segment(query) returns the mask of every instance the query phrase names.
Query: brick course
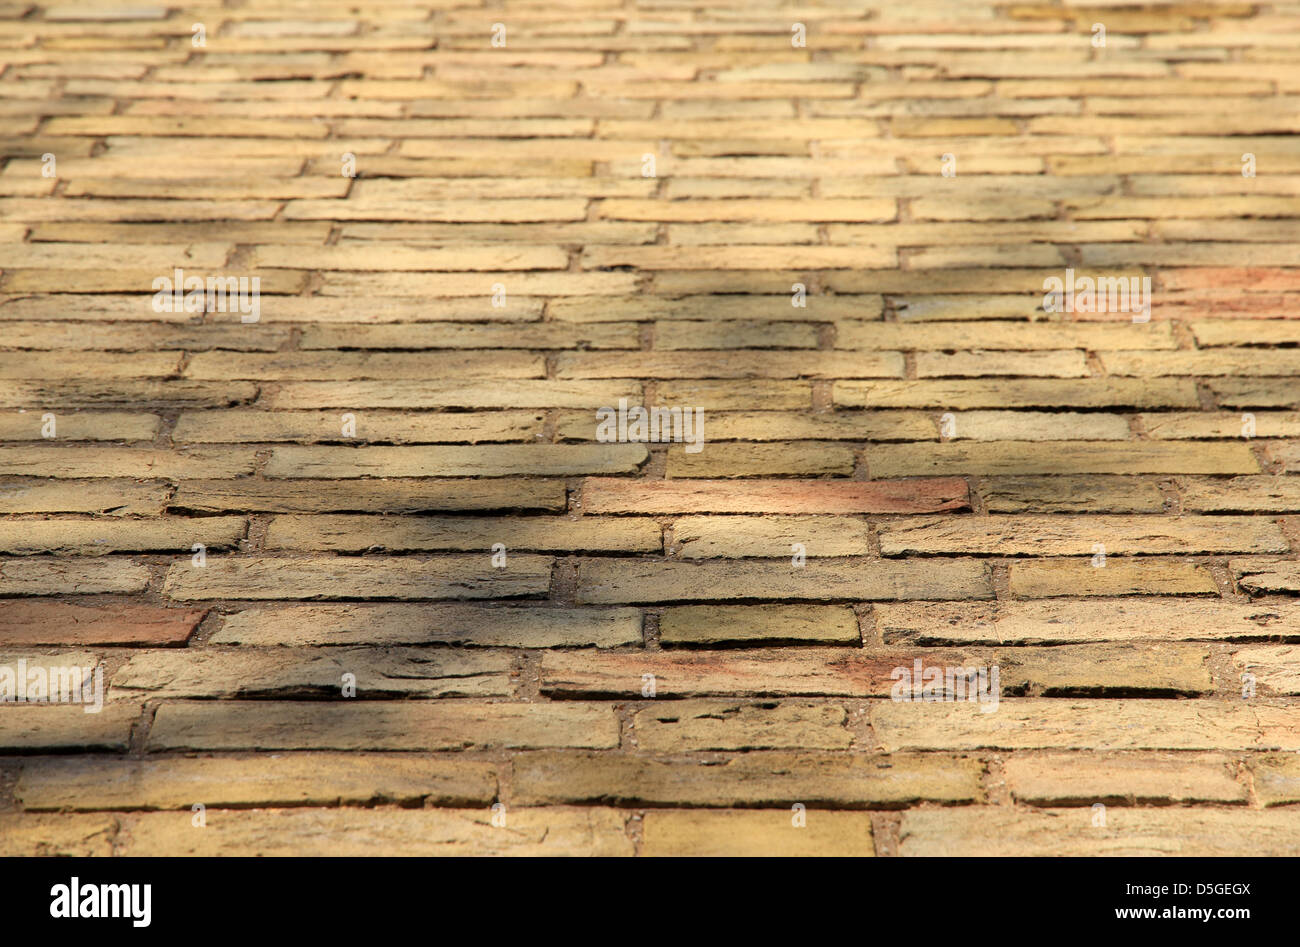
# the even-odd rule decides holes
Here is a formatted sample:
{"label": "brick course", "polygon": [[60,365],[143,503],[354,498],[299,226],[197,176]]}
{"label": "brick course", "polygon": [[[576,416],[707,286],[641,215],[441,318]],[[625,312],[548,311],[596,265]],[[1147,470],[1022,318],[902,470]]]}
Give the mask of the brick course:
{"label": "brick course", "polygon": [[[0,672],[17,663],[103,667],[104,710],[0,702],[0,854],[935,855],[1300,853],[1300,314],[1297,8],[1293,5],[1060,6],[971,3],[604,2],[282,3],[156,8],[95,1],[0,8],[0,515]],[[187,275],[260,279],[258,320],[211,305],[158,311],[155,279]],[[701,436],[612,439],[598,420],[621,405],[702,411]],[[1044,302],[1049,280],[1094,281],[1104,304],[1076,294],[1070,312]],[[997,703],[943,699],[984,681],[997,669]],[[208,807],[208,829],[189,828],[193,803]],[[1108,49],[1092,46],[1092,22],[1107,25]]]}

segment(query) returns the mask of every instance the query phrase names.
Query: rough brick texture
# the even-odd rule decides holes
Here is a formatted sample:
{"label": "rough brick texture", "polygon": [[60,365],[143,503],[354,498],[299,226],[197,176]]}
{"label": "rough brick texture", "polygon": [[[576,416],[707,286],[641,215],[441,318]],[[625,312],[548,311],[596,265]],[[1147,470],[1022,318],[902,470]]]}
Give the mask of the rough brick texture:
{"label": "rough brick texture", "polygon": [[[1300,838],[1300,170],[1295,142],[1300,8],[1294,5],[745,0],[263,2],[173,6],[37,2],[0,5],[0,696],[19,660],[42,671],[26,702],[0,701],[0,854],[333,854],[668,855],[1297,854]],[[154,283],[178,271],[220,287],[174,304]],[[99,714],[72,703],[65,685],[85,671],[105,686]],[[191,829],[192,804],[207,806],[206,830]]]}

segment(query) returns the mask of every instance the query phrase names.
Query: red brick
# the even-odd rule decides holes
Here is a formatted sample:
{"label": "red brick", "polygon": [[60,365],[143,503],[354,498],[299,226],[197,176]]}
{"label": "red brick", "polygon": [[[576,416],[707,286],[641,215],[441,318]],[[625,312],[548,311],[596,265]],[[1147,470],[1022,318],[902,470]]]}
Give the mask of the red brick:
{"label": "red brick", "polygon": [[208,609],[179,609],[130,604],[116,604],[86,606],[53,601],[0,601],[0,642],[6,645],[74,645],[78,646],[125,645],[163,647],[184,645],[207,613]]}

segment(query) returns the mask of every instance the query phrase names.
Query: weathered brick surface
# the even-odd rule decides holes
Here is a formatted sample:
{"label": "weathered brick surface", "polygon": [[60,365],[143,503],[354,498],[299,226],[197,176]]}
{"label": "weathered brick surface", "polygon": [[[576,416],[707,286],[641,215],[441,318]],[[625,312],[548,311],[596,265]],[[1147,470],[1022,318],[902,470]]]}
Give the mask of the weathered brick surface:
{"label": "weathered brick surface", "polygon": [[679,606],[665,609],[659,619],[660,642],[666,646],[703,646],[746,642],[772,644],[789,643],[858,644],[860,634],[857,619],[851,609],[843,606],[805,606],[756,605],[752,606]]}
{"label": "weathered brick surface", "polygon": [[1167,504],[1158,479],[1123,476],[1065,476],[981,477],[976,483],[976,489],[988,513],[1069,513],[1084,509],[1091,512],[1114,514],[1141,514],[1163,512]]}
{"label": "weathered brick surface", "polygon": [[735,756],[719,762],[687,757],[660,758],[648,756],[546,751],[518,754],[513,760],[513,785],[517,800],[526,805],[566,802],[642,803],[660,805],[677,803],[694,806],[780,806],[793,800],[821,806],[848,808],[895,808],[920,801],[969,802],[984,799],[981,783],[982,766],[974,759],[936,754],[879,756],[837,753],[802,753],[758,751]]}
{"label": "weathered brick surface", "polygon": [[875,855],[870,818],[867,813],[816,811],[804,813],[805,822],[796,828],[789,810],[688,810],[682,811],[656,810],[647,814],[644,821],[642,855],[649,857],[671,856],[682,857],[722,856],[729,857],[796,857],[800,856],[859,857]]}
{"label": "weathered brick surface", "polygon": [[489,808],[410,810],[384,807],[371,809],[210,810],[203,832],[191,827],[189,813],[143,813],[123,818],[117,842],[124,855],[267,856],[287,855],[338,856],[391,856],[396,853],[417,856],[492,855],[509,856],[632,856],[633,846],[624,829],[626,817],[616,810],[593,808],[544,808],[511,810],[505,831],[493,825]]}
{"label": "weathered brick surface", "polygon": [[544,594],[549,586],[551,559],[533,555],[508,556],[506,567],[493,569],[488,549],[481,556],[423,560],[401,557],[374,558],[356,561],[340,558],[213,558],[202,569],[189,562],[168,568],[164,593],[179,601],[228,598],[243,599],[418,598],[482,598]]}
{"label": "weathered brick surface", "polygon": [[510,655],[497,651],[448,652],[444,650],[349,648],[309,649],[286,648],[213,650],[192,654],[179,650],[138,653],[111,677],[114,693],[153,698],[195,698],[340,697],[345,675],[352,675],[356,700],[401,697],[502,697],[512,693]]}
{"label": "weathered brick surface", "polygon": [[912,480],[893,482],[782,481],[740,482],[696,480],[684,482],[588,478],[582,485],[582,507],[586,513],[816,513],[839,514],[862,513],[916,513],[964,509],[967,505],[967,486],[961,479]]}
{"label": "weathered brick surface", "polygon": [[1013,517],[963,518],[959,520],[930,520],[921,518],[881,527],[881,550],[884,555],[966,553],[1061,556],[1093,554],[1095,543],[1101,543],[1108,554],[1194,554],[1240,552],[1284,552],[1289,546],[1278,525],[1267,520],[1220,517],[1092,517],[1019,515]]}
{"label": "weathered brick surface", "polygon": [[372,476],[510,476],[516,475],[567,476],[594,473],[619,473],[635,471],[648,454],[642,445],[530,445],[521,447],[504,445],[437,447],[372,447],[360,448],[310,447],[277,447],[264,471],[268,478],[342,478]]}
{"label": "weathered brick surface", "polygon": [[790,563],[662,562],[588,559],[579,564],[579,601],[594,604],[739,599],[863,600],[992,598],[993,592],[987,566],[974,560],[957,560],[938,563],[876,561],[809,563],[797,568]]}
{"label": "weathered brick surface", "polygon": [[7,857],[57,856],[70,857],[109,856],[113,851],[113,841],[118,829],[118,819],[111,815],[88,815],[7,813],[0,815],[0,856]]}
{"label": "weathered brick surface", "polygon": [[1300,771],[1295,754],[1271,755],[1266,754],[1252,759],[1249,765],[1255,791],[1261,805],[1265,806],[1284,805],[1300,801]]}
{"label": "weathered brick surface", "polygon": [[1026,598],[1085,595],[1113,596],[1132,595],[1214,595],[1219,591],[1212,574],[1205,565],[1181,559],[1157,557],[1117,557],[1093,558],[1106,550],[1105,538],[1099,538],[1093,548],[1094,557],[1064,558],[1016,561],[1009,565],[1009,591],[1014,596]]}
{"label": "weathered brick surface", "polygon": [[107,703],[97,712],[93,712],[93,705],[55,704],[5,704],[0,710],[0,748],[7,752],[17,752],[85,750],[104,750],[123,751],[127,749],[132,727],[141,715],[139,703]]}
{"label": "weathered brick surface", "polygon": [[1294,809],[1263,812],[1209,807],[1201,808],[1109,809],[1105,827],[1094,827],[1089,809],[1066,809],[1026,811],[1010,808],[985,811],[937,809],[919,810],[905,814],[900,831],[900,854],[907,856],[1146,856],[1171,855],[1213,857],[1248,853],[1261,856],[1293,856],[1300,852],[1300,822]]}
{"label": "weathered brick surface", "polygon": [[1245,684],[1249,674],[1249,682],[1264,686],[1270,693],[1291,695],[1300,693],[1300,648],[1290,645],[1241,647],[1232,653],[1233,664]]}
{"label": "weathered brick surface", "polygon": [[[521,441],[541,434],[544,418],[539,411],[509,411],[443,415],[413,415],[390,411],[369,411],[357,416],[354,437],[361,441],[404,444]],[[321,442],[343,440],[343,412],[305,411],[264,411],[233,409],[228,411],[186,412],[180,417],[172,433],[173,440],[177,443],[280,442]],[[414,346],[416,339],[398,336],[391,344]],[[338,340],[339,344],[357,344],[361,341],[345,335]],[[348,327],[354,332],[363,327]]]}
{"label": "weathered brick surface", "polygon": [[789,749],[846,749],[852,744],[852,736],[845,727],[849,715],[844,708],[830,704],[784,701],[777,703],[756,703],[690,700],[659,703],[635,714],[632,723],[638,747],[650,752],[671,753],[708,750]]}
{"label": "weathered brick surface", "polygon": [[149,749],[240,750],[330,749],[335,750],[441,750],[492,747],[612,747],[618,744],[619,724],[609,707],[597,704],[562,704],[540,708],[525,703],[435,702],[372,702],[357,704],[303,702],[191,701],[163,704],[149,736]]}
{"label": "weathered brick surface", "polygon": [[0,551],[18,555],[45,553],[79,555],[100,555],[118,552],[146,551],[172,553],[187,553],[195,542],[215,550],[233,547],[246,533],[246,521],[241,517],[210,517],[201,519],[145,519],[115,520],[62,518],[45,520],[9,519],[0,525]]}
{"label": "weathered brick surface", "polygon": [[160,515],[164,510],[170,489],[162,481],[104,480],[69,481],[65,480],[7,479],[0,486],[0,511],[6,514],[41,513],[80,513],[122,516],[131,514]]}
{"label": "weathered brick surface", "polygon": [[854,452],[850,447],[832,444],[800,443],[793,444],[718,444],[698,453],[688,453],[684,448],[673,446],[668,453],[667,473],[670,478],[718,478],[723,477],[770,476],[815,477],[824,475],[849,476],[854,470]]}
{"label": "weathered brick surface", "polygon": [[565,608],[501,607],[448,604],[335,604],[331,605],[289,605],[281,607],[249,607],[225,616],[211,639],[212,644],[239,645],[363,645],[434,644],[528,648],[580,646],[613,647],[642,642],[642,618],[639,610],[628,608]]}
{"label": "weathered brick surface", "polygon": [[1280,593],[1295,595],[1300,593],[1300,562],[1295,560],[1258,558],[1247,559],[1233,559],[1230,564],[1234,577],[1243,590],[1251,594]]}
{"label": "weathered brick surface", "polygon": [[1005,770],[1008,787],[1016,801],[1042,806],[1093,805],[1100,802],[1104,805],[1178,804],[1193,803],[1245,804],[1248,800],[1247,785],[1237,777],[1235,764],[1227,756],[1206,754],[1140,753],[1118,754],[1090,753],[1075,754],[1046,753],[1013,757],[1007,760]]}
{"label": "weathered brick surface", "polygon": [[[542,657],[541,688],[554,696],[593,696],[633,698],[648,696],[676,697],[706,695],[822,695],[852,697],[887,697],[894,691],[897,668],[911,669],[918,659],[924,668],[999,666],[1003,691],[1018,692],[1031,689],[1047,694],[1118,692],[1205,693],[1212,685],[1206,665],[1208,654],[1204,646],[1165,644],[929,651],[891,649],[883,653],[831,649],[694,651],[659,653],[616,652],[597,655],[559,651]],[[653,675],[655,695],[645,695],[643,684],[645,674]]]}
{"label": "weathered brick surface", "polygon": [[41,556],[28,559],[0,559],[0,594],[8,596],[25,596],[75,595],[99,593],[141,593],[148,587],[151,575],[147,565],[135,559],[112,557],[94,559]]}
{"label": "weathered brick surface", "polygon": [[77,759],[46,757],[24,761],[15,792],[26,811],[89,811],[123,809],[189,809],[197,802],[209,807],[314,806],[384,802],[409,805],[425,800],[452,806],[491,803],[498,791],[494,764],[441,757],[423,758],[402,754],[321,754],[283,756],[161,757],[141,760],[100,757]]}
{"label": "weathered brick surface", "polygon": [[164,608],[142,605],[112,603],[88,606],[54,601],[13,600],[0,603],[0,640],[7,646],[46,645],[127,645],[160,647],[184,645],[207,613],[205,609]]}
{"label": "weathered brick surface", "polygon": [[489,549],[498,541],[513,549],[556,551],[654,553],[662,550],[662,530],[654,521],[642,518],[496,517],[452,518],[425,517],[400,519],[373,516],[343,515],[335,516],[277,516],[269,524],[266,543],[268,549],[353,552],[382,549],[393,551],[420,550],[466,550]]}
{"label": "weathered brick surface", "polygon": [[169,505],[176,512],[213,513],[235,510],[255,512],[292,513],[370,512],[377,513],[422,513],[438,511],[468,511],[502,509],[561,511],[565,507],[564,481],[515,479],[459,480],[394,478],[380,481],[345,480],[187,481],[180,483]]}
{"label": "weathered brick surface", "polygon": [[1300,608],[1292,603],[1276,602],[1249,604],[1208,599],[1122,597],[1086,599],[1052,599],[990,603],[879,603],[873,607],[876,629],[887,644],[913,643],[919,645],[976,644],[1057,644],[1141,639],[1174,640],[1242,640],[1300,636]]}
{"label": "weathered brick surface", "polygon": [[1093,473],[1098,474],[1240,474],[1259,473],[1259,463],[1246,445],[1229,443],[1206,445],[1171,442],[1122,444],[1077,442],[1049,443],[1006,441],[992,444],[982,442],[917,445],[874,446],[867,451],[867,462],[873,476],[886,477],[915,476],[945,476],[957,474],[1006,475]]}
{"label": "weathered brick surface", "polygon": [[678,518],[673,525],[673,542],[678,555],[687,559],[741,558],[756,557],[784,557],[802,545],[804,555],[839,557],[863,555],[870,550],[871,530],[866,521],[845,516],[689,516]]}
{"label": "weathered brick surface", "polygon": [[1032,748],[1229,750],[1235,748],[1300,750],[1300,736],[1295,729],[1300,712],[1296,707],[1271,706],[1258,708],[1220,702],[1117,699],[1098,704],[1028,698],[1002,700],[995,712],[985,713],[974,703],[883,703],[873,708],[871,719],[878,739],[886,751],[925,749],[968,750],[979,748],[1027,749]]}
{"label": "weathered brick surface", "polygon": [[[1292,854],[1296,848],[1300,700],[1300,161],[1294,5],[860,3],[802,6],[501,0],[490,15],[510,27],[508,48],[489,44],[482,4],[224,5],[197,47],[187,11],[32,2],[0,11],[0,325],[0,689],[18,660],[103,662],[105,709],[0,702],[0,854]],[[998,668],[1000,704],[894,701],[898,671]],[[181,270],[212,286],[173,307],[154,283]],[[692,418],[691,432],[637,426],[641,407]],[[225,293],[241,276],[259,279],[256,315]],[[1105,829],[1088,821],[1096,801],[1115,808]],[[193,802],[210,807],[206,831],[189,827]],[[1108,27],[1108,49],[1088,45],[1094,21]],[[508,807],[509,828],[489,824],[494,801]]]}

